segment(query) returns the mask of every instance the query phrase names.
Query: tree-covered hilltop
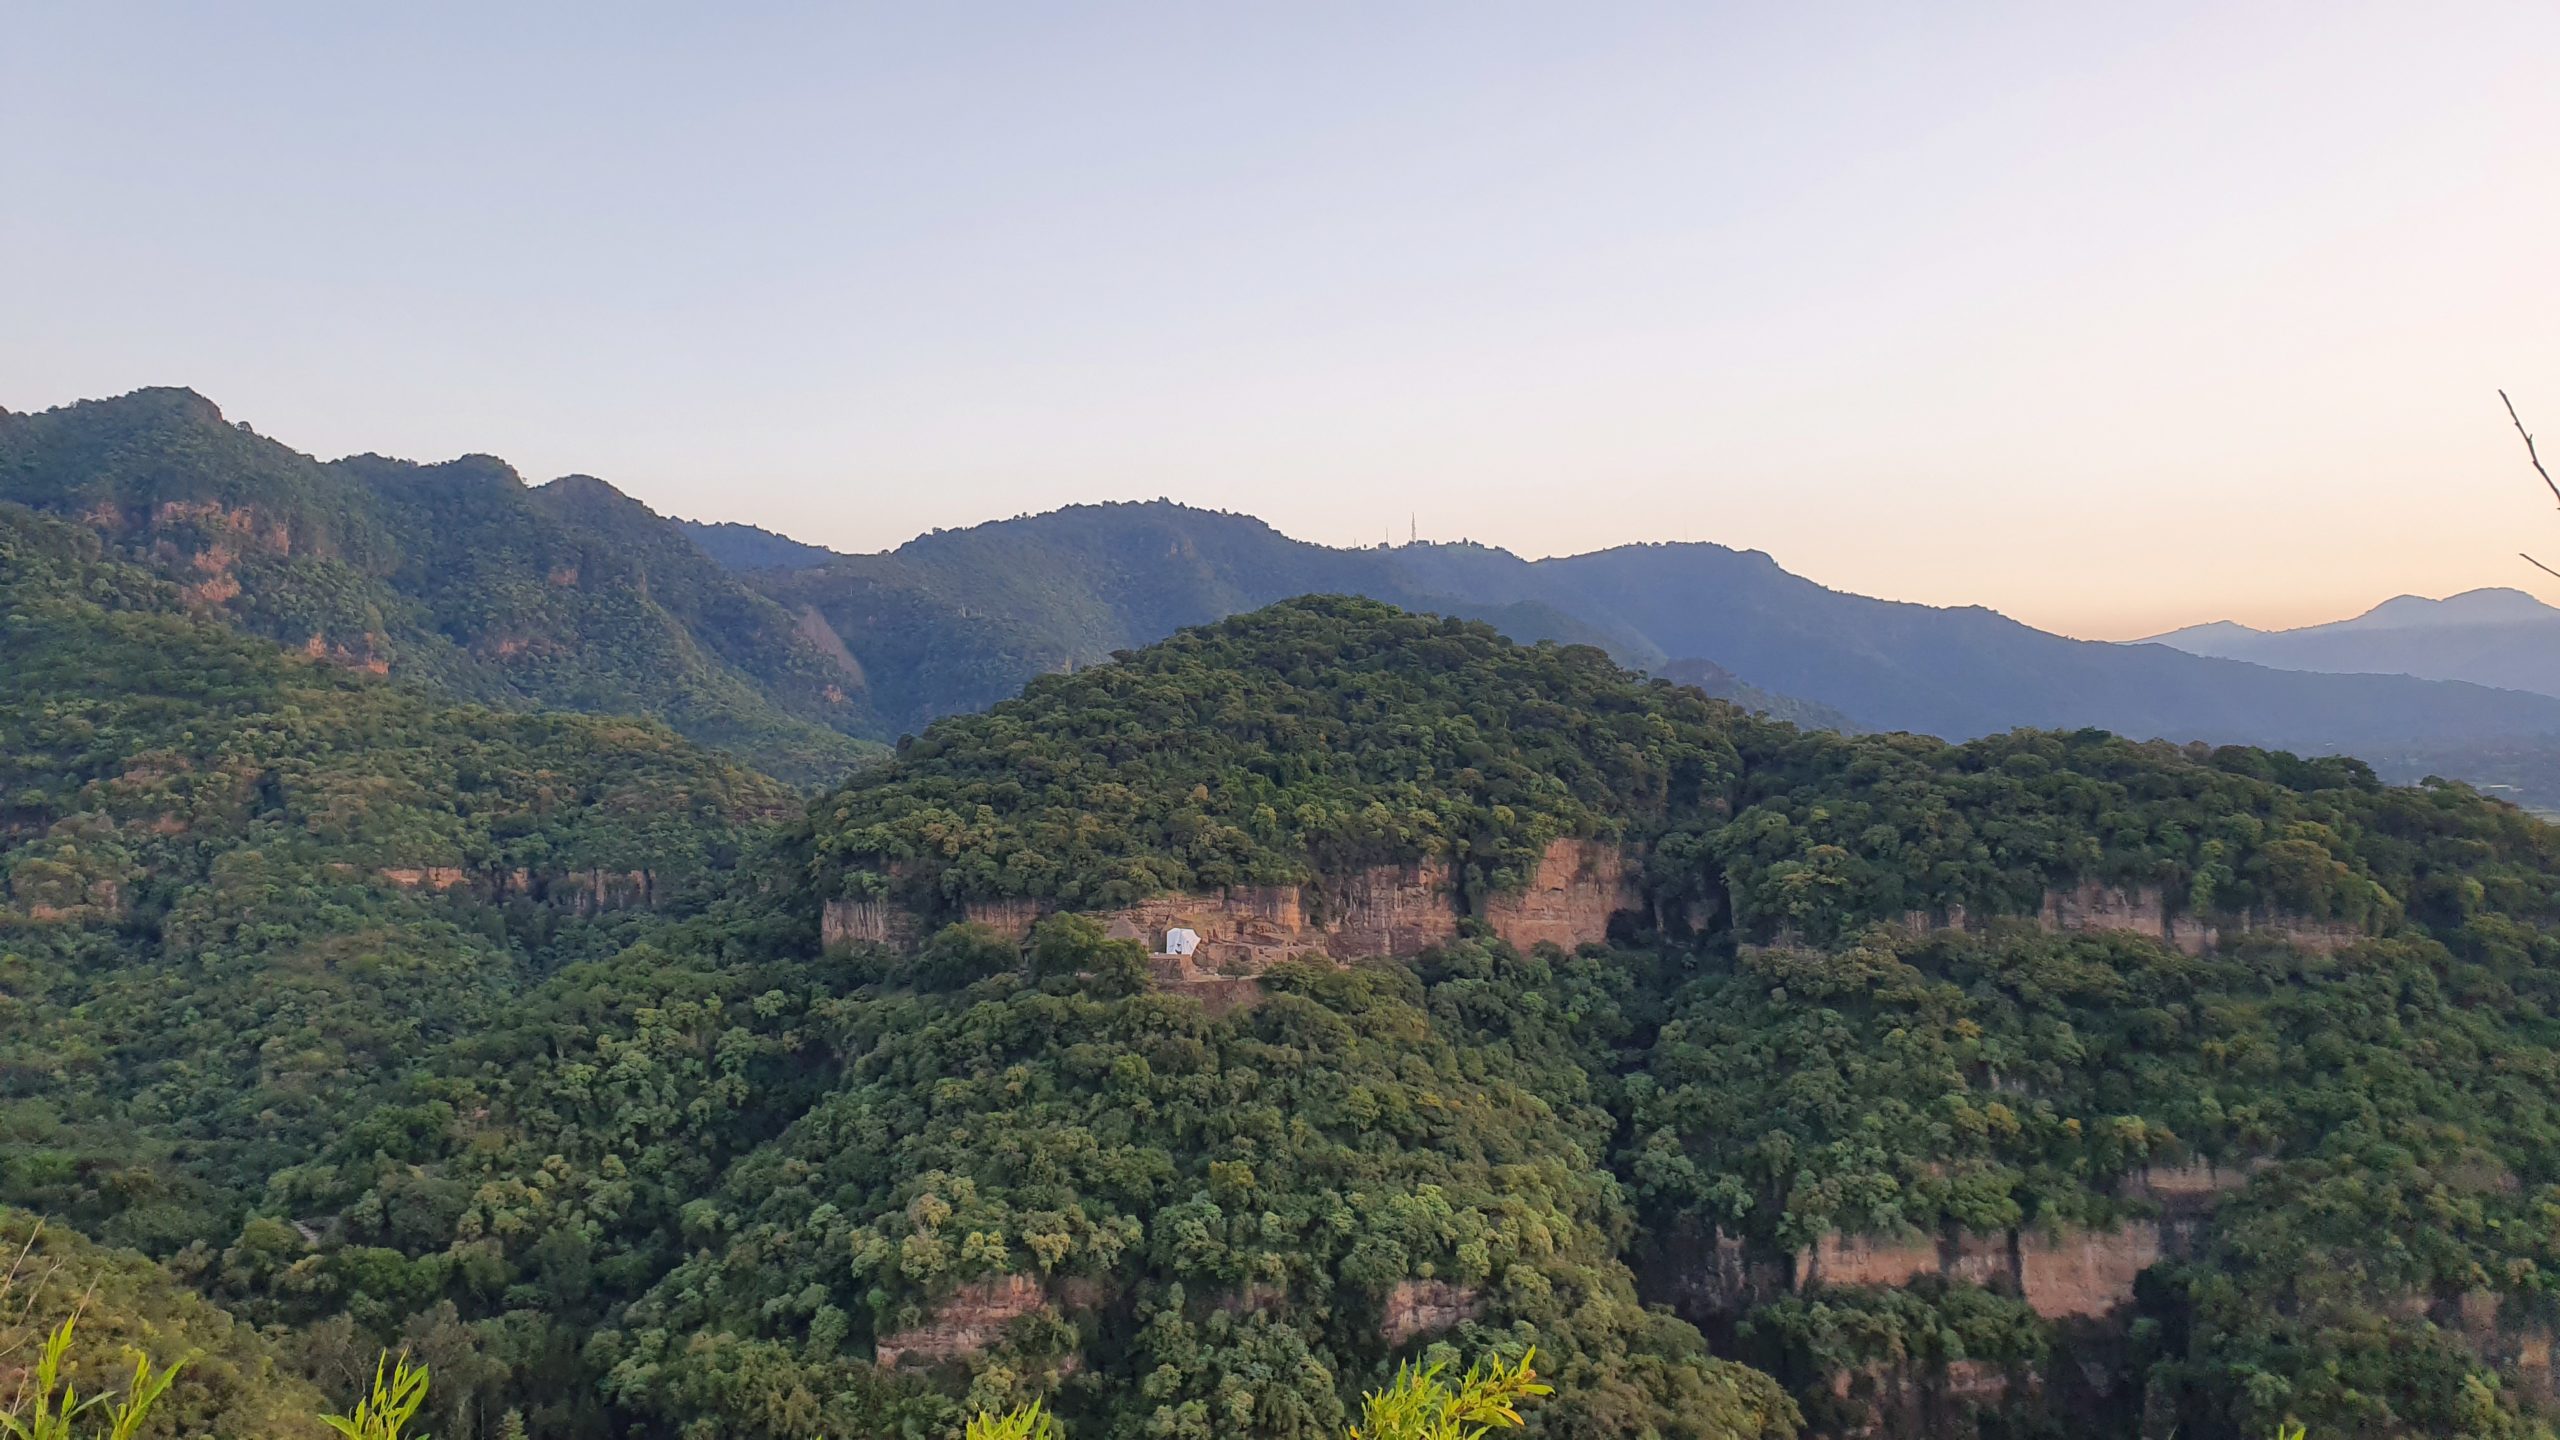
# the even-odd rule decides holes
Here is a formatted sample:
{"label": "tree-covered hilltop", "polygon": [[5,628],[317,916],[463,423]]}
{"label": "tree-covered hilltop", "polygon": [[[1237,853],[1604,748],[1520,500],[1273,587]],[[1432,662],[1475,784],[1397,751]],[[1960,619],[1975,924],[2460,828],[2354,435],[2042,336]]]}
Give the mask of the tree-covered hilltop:
{"label": "tree-covered hilltop", "polygon": [[[1968,743],[1798,731],[1617,670],[1595,651],[1513,645],[1479,625],[1411,617],[1365,601],[1307,599],[1199,629],[1101,670],[1043,680],[990,714],[943,722],[818,806],[813,845],[826,889],[888,894],[929,911],[958,897],[1033,896],[1068,907],[1117,905],[1157,889],[1304,878],[1343,866],[1442,855],[1498,889],[1547,836],[1601,836],[1641,851],[1650,907],[1686,933],[1655,937],[1672,979],[1631,1003],[1660,1038],[1579,1060],[1589,1085],[1621,1097],[1621,1173],[1646,1198],[1646,1245],[1718,1233],[1782,1270],[1830,1235],[2099,1234],[2155,1213],[2126,1189],[2143,1169],[2219,1161],[2251,1182],[2195,1255],[2164,1260],[2156,1324],[2180,1337],[2109,1373],[2206,1434],[2233,1416],[2320,1415],[2340,1434],[2386,1434],[2397,1425],[2523,1424],[2513,1372],[2493,1424],[2472,1403],[2545,1319],[2534,1217],[2555,1174],[2541,1077],[2554,1065],[2545,978],[2560,906],[2560,832],[2458,786],[2388,788],[2356,761],[2126,741],[2100,732],[2021,732]],[[1960,1285],[1904,1316],[1776,1310],[1752,1334],[1768,1362],[1813,1386],[1919,1353],[2027,1368],[2069,1351],[2061,1332],[2018,1303]],[[2163,934],[2044,935],[2091,886]],[[1926,1322],[1935,1338],[1908,1353],[1879,1337]]]}
{"label": "tree-covered hilltop", "polygon": [[891,896],[929,910],[962,899],[1028,896],[1079,908],[1121,903],[1163,890],[1299,881],[1367,864],[1438,858],[1474,893],[1517,888],[1548,841],[1561,836],[1631,839],[1679,819],[1721,811],[1740,777],[1735,740],[1758,724],[1695,691],[1630,675],[1590,647],[1519,646],[1483,624],[1406,614],[1376,601],[1308,597],[1197,629],[1103,667],[1035,681],[1021,697],[980,715],[948,719],[900,746],[898,764],[858,775],[818,807],[814,847],[831,894]]}
{"label": "tree-covered hilltop", "polygon": [[8,1102],[0,1193],[158,1254],[226,1238],[275,1173],[325,1146],[404,1080],[438,1042],[489,1023],[547,963],[601,946],[646,920],[643,909],[703,904],[761,827],[790,806],[788,791],[643,722],[455,707],[431,693],[304,656],[192,616],[168,583],[109,557],[86,529],[0,504],[0,939],[0,1058]]}
{"label": "tree-covered hilltop", "polygon": [[1600,836],[1645,855],[1652,899],[1758,941],[1784,933],[1828,939],[1906,912],[2035,915],[2048,892],[2090,881],[2155,893],[2165,912],[2207,918],[2261,911],[2386,931],[2412,912],[2447,921],[2484,905],[2541,917],[2560,904],[2552,830],[2458,786],[2393,789],[2355,760],[2126,741],[2100,732],[2016,732],[1956,746],[1924,737],[1803,731],[1620,669],[1588,647],[1518,646],[1478,623],[1408,615],[1373,601],[1309,597],[1198,629],[1096,670],[1044,678],[985,714],[948,719],[901,746],[898,764],[858,775],[817,807],[813,846],[827,894],[891,897],[931,913],[964,899],[1023,897],[1094,909],[1169,890],[1301,881],[1367,864],[1442,859],[1474,894],[1518,886],[1547,839]]}
{"label": "tree-covered hilltop", "polygon": [[502,462],[481,455],[431,467],[367,456],[326,464],[228,422],[210,402],[185,390],[147,390],[34,414],[0,414],[0,502],[16,502],[92,528],[117,555],[159,571],[195,610],[352,668],[385,670],[470,701],[652,717],[803,784],[838,777],[869,750],[851,737],[873,728],[857,668],[802,630],[799,619],[736,582],[668,523],[599,482],[577,477],[530,489]]}

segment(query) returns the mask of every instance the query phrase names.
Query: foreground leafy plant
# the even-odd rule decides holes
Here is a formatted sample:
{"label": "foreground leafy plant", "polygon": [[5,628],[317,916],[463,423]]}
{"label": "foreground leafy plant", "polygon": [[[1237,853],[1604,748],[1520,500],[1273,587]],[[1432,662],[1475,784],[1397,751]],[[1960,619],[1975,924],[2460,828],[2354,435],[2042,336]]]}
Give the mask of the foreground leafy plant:
{"label": "foreground leafy plant", "polygon": [[1534,1347],[1508,1366],[1498,1358],[1476,1362],[1454,1388],[1444,1378],[1446,1363],[1402,1365],[1389,1386],[1364,1396],[1361,1422],[1350,1429],[1349,1440],[1479,1440],[1492,1430],[1518,1428],[1524,1423],[1517,1405],[1527,1399],[1552,1393],[1552,1387],[1538,1381],[1533,1365]]}
{"label": "foreground leafy plant", "polygon": [[402,1355],[395,1359],[387,1353],[377,1361],[377,1370],[367,1397],[359,1401],[352,1415],[328,1415],[320,1418],[349,1440],[427,1440],[426,1436],[406,1436],[405,1427],[424,1403],[429,1380],[429,1368]]}
{"label": "foreground leafy plant", "polygon": [[[75,1334],[76,1319],[67,1318],[51,1332],[42,1355],[8,1414],[0,1414],[0,1428],[13,1440],[74,1440],[74,1420],[111,1398],[103,1394],[80,1400],[74,1387],[61,1379],[64,1358]],[[155,1372],[146,1356],[136,1354],[134,1375],[122,1398],[104,1413],[107,1440],[129,1440],[186,1363],[183,1359]]]}
{"label": "foreground leafy plant", "polygon": [[[1349,1428],[1347,1440],[1480,1440],[1493,1430],[1519,1428],[1524,1422],[1518,1407],[1521,1401],[1552,1393],[1552,1388],[1536,1379],[1533,1346],[1513,1363],[1478,1361],[1454,1387],[1446,1380],[1447,1362],[1404,1364],[1388,1386],[1364,1396],[1361,1422]],[[1001,1416],[981,1414],[969,1420],[962,1440],[1064,1440],[1063,1427],[1036,1401]]]}
{"label": "foreground leafy plant", "polygon": [[1033,1401],[1000,1417],[986,1414],[973,1417],[966,1426],[964,1440],[1064,1440],[1063,1429],[1039,1401]]}

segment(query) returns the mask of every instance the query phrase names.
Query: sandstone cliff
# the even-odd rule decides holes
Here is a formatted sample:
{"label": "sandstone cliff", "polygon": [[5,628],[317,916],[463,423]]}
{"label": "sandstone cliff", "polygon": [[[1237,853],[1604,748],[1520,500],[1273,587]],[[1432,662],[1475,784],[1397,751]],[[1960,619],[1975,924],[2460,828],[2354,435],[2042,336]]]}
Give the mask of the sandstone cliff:
{"label": "sandstone cliff", "polygon": [[2147,1168],[2126,1178],[2120,1193],[2157,1212],[2104,1230],[2037,1226],[1991,1233],[1950,1230],[1938,1235],[1864,1236],[1833,1234],[1788,1257],[1755,1256],[1730,1235],[1693,1235],[1668,1243],[1645,1272],[1647,1291],[1697,1322],[1729,1319],[1782,1293],[1826,1286],[1903,1286],[1927,1274],[2017,1295],[2047,1319],[2095,1318],[2112,1314],[2132,1302],[2136,1277],[2163,1259],[2195,1253],[2219,1198],[2243,1186],[2260,1165],[2218,1166],[2202,1161],[2188,1166]]}
{"label": "sandstone cliff", "polygon": [[937,1307],[923,1325],[879,1337],[875,1344],[875,1364],[892,1369],[909,1360],[929,1364],[972,1356],[996,1341],[1007,1324],[1042,1307],[1048,1299],[1040,1283],[1028,1275],[1010,1274],[967,1284]]}
{"label": "sandstone cliff", "polygon": [[1398,1282],[1389,1293],[1381,1315],[1380,1334],[1389,1346],[1400,1346],[1417,1337],[1443,1332],[1480,1313],[1482,1297],[1472,1288],[1437,1279],[1410,1279]]}
{"label": "sandstone cliff", "polygon": [[[1167,931],[1187,928],[1199,937],[1198,948],[1165,974],[1174,983],[1252,976],[1292,957],[1313,954],[1341,961],[1381,957],[1406,958],[1455,938],[1469,912],[1454,875],[1444,863],[1428,861],[1411,865],[1372,867],[1304,886],[1244,886],[1155,897],[1097,915],[1113,937],[1137,940],[1161,955]],[[1525,888],[1487,899],[1479,916],[1499,937],[1524,948],[1545,942],[1569,947],[1605,940],[1612,915],[1642,908],[1635,869],[1620,847],[1562,838],[1548,845]],[[823,943],[912,944],[923,927],[912,913],[877,901],[837,900],[825,904],[820,921]],[[1052,909],[1041,900],[1007,899],[968,902],[960,918],[1020,939]]]}
{"label": "sandstone cliff", "polygon": [[592,915],[610,910],[652,908],[657,902],[657,875],[650,869],[619,871],[592,868],[537,873],[523,868],[479,870],[453,866],[389,866],[377,871],[380,880],[404,890],[460,891],[486,901],[528,900]]}
{"label": "sandstone cliff", "polygon": [[[2040,928],[2053,933],[2125,932],[2157,940],[2190,955],[2200,955],[2250,936],[2280,939],[2306,950],[2329,953],[2367,938],[2365,927],[2351,922],[2315,919],[2259,909],[2237,914],[2205,916],[2173,912],[2161,887],[2153,886],[2120,887],[2088,880],[2072,887],[2047,890],[2034,920]],[[1911,911],[1900,917],[1904,927],[1918,932],[1984,929],[1989,919],[1956,905],[1943,912]]]}

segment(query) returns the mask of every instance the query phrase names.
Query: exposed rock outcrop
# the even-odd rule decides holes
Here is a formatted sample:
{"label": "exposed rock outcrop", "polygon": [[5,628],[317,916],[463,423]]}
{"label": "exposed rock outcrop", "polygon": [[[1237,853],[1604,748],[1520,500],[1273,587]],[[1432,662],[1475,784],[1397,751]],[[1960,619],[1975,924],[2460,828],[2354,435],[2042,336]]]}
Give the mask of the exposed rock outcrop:
{"label": "exposed rock outcrop", "polygon": [[[2034,920],[2039,927],[2051,933],[2129,933],[2157,940],[2190,955],[2201,955],[2248,937],[2276,938],[2310,951],[2329,953],[2366,939],[2366,927],[2352,922],[2316,919],[2261,908],[2239,913],[2207,916],[2172,911],[2164,891],[2158,886],[2119,887],[2092,881],[2046,891]],[[1986,928],[1991,919],[1955,905],[1943,912],[1911,911],[1900,917],[1903,927],[1920,932],[1950,929],[1976,931]]]}
{"label": "exposed rock outcrop", "polygon": [[2132,1303],[2136,1277],[2170,1254],[2182,1251],[2186,1236],[2161,1219],[2137,1219],[2104,1230],[2026,1229],[1988,1235],[1954,1230],[1933,1240],[1881,1240],[1831,1235],[1798,1260],[1799,1288],[1827,1285],[1900,1287],[1926,1274],[2018,1295],[2042,1318],[2101,1317]]}
{"label": "exposed rock outcrop", "polygon": [[2554,1375],[2554,1333],[2548,1325],[2510,1316],[2498,1294],[2479,1289],[2434,1304],[2429,1317],[2442,1327],[2460,1332],[2476,1352],[2530,1398],[2543,1405],[2560,1404],[2560,1376]]}
{"label": "exposed rock outcrop", "polygon": [[1605,939],[1612,916],[1643,908],[1636,868],[1623,848],[1559,839],[1548,846],[1529,884],[1518,891],[1493,894],[1485,903],[1484,917],[1498,935],[1524,950],[1544,941],[1570,949],[1587,942]]}
{"label": "exposed rock outcrop", "polygon": [[966,1284],[938,1306],[924,1324],[877,1338],[874,1362],[887,1369],[908,1361],[930,1364],[973,1356],[996,1341],[1010,1322],[1041,1308],[1048,1300],[1040,1283],[1031,1276],[1012,1274]]}
{"label": "exposed rock outcrop", "polygon": [[918,925],[912,913],[877,900],[843,900],[826,901],[821,911],[821,944],[830,948],[845,944],[910,945],[918,938]]}
{"label": "exposed rock outcrop", "polygon": [[459,866],[387,866],[375,872],[381,881],[401,889],[437,892],[462,891],[490,903],[518,899],[559,906],[587,916],[610,910],[653,908],[657,900],[657,878],[653,870],[612,871],[596,868],[538,873],[523,868],[474,870]]}
{"label": "exposed rock outcrop", "polygon": [[1038,900],[1016,898],[1012,899],[970,901],[965,904],[962,918],[965,923],[987,927],[1016,940],[1026,937],[1033,927],[1048,911],[1049,907]]}
{"label": "exposed rock outcrop", "polygon": [[1832,1377],[1831,1395],[1857,1417],[1836,1433],[1859,1440],[1969,1440],[1980,1433],[1979,1416],[2002,1408],[2021,1390],[2031,1396],[2037,1383],[2033,1374],[2013,1374],[1999,1365],[1977,1360],[1956,1360],[1932,1371],[1912,1362],[1895,1365],[1878,1364],[1842,1371]]}
{"label": "exposed rock outcrop", "polygon": [[[1163,977],[1174,984],[1253,976],[1296,956],[1315,954],[1342,961],[1380,957],[1405,958],[1454,939],[1468,913],[1454,873],[1439,861],[1369,868],[1303,886],[1239,886],[1158,896],[1098,914],[1111,936],[1142,942],[1161,955],[1168,931],[1187,928],[1199,944]],[[1524,889],[1487,898],[1480,917],[1502,938],[1521,947],[1552,943],[1568,947],[1605,940],[1612,915],[1641,908],[1634,867],[1621,849],[1597,842],[1565,839],[1549,844]],[[824,905],[820,926],[825,943],[913,944],[923,928],[915,916],[878,902],[837,899]],[[1019,939],[1053,908],[1041,900],[1015,899],[968,901],[960,918]]]}
{"label": "exposed rock outcrop", "polygon": [[1472,1288],[1437,1279],[1410,1279],[1398,1282],[1389,1293],[1381,1315],[1380,1334],[1389,1346],[1399,1346],[1419,1336],[1443,1332],[1481,1312],[1482,1296]]}
{"label": "exposed rock outcrop", "polygon": [[2269,1162],[2260,1160],[2234,1165],[2205,1162],[2140,1170],[2126,1176],[2118,1193],[2158,1211],[2105,1229],[2034,1227],[1990,1233],[1951,1229],[1938,1235],[1862,1236],[1834,1233],[1789,1257],[1754,1256],[1737,1237],[1695,1234],[1664,1245],[1643,1280],[1648,1297],[1667,1301],[1692,1321],[1731,1319],[1785,1291],[1830,1286],[1904,1286],[1923,1276],[1937,1276],[2018,1296],[2047,1319],[2088,1319],[2111,1315],[2132,1302],[2136,1277],[2161,1260],[2196,1254],[2214,1206]]}

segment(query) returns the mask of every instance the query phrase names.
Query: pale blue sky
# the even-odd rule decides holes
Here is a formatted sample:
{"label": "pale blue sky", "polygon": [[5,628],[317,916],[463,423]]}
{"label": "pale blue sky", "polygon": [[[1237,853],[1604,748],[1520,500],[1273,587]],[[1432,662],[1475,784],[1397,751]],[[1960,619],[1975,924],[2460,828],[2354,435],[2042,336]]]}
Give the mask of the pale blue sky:
{"label": "pale blue sky", "polygon": [[1165,496],[1260,514],[1294,535],[1341,544],[1421,525],[1538,555],[1656,537],[1746,544],[1837,587],[2005,611],[2075,633],[2124,636],[2222,614],[2266,624],[2332,618],[2394,593],[2533,582],[2511,552],[2560,532],[2495,404],[2499,384],[2560,438],[2560,5],[1386,5],[426,6],[7,4],[0,79],[0,404],[24,410],[155,383],[194,385],[263,431],[320,454],[498,452],[534,478],[588,470],[675,514],[755,521],[843,549],[1082,499]]}

